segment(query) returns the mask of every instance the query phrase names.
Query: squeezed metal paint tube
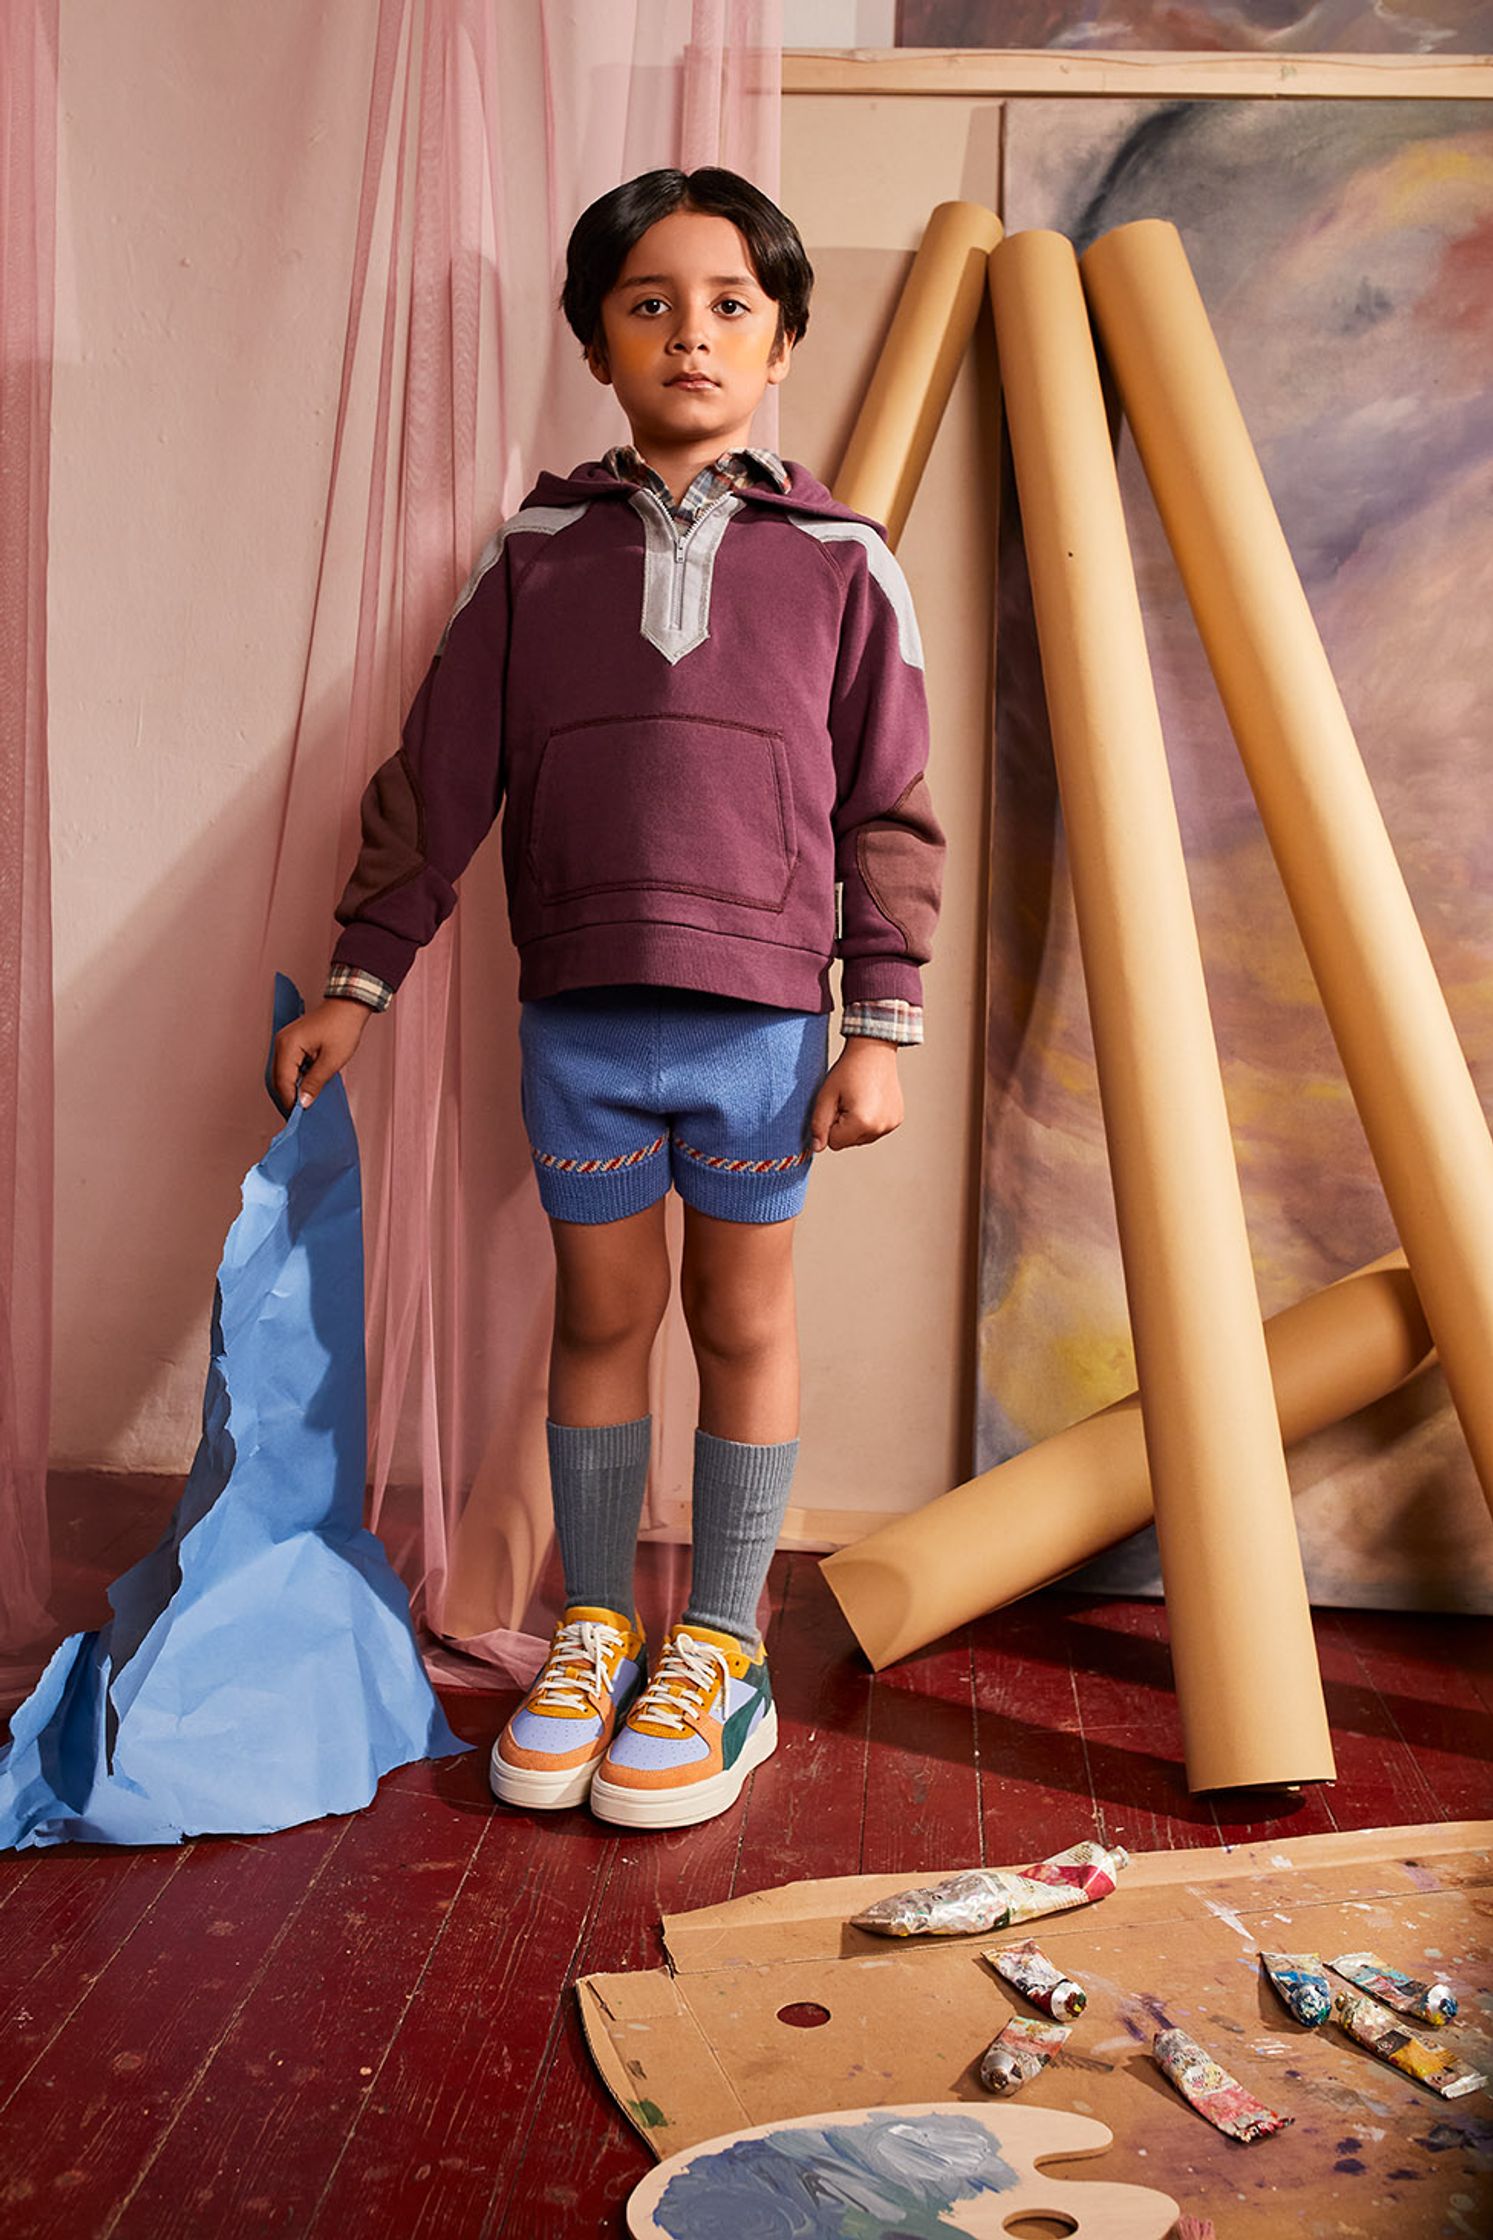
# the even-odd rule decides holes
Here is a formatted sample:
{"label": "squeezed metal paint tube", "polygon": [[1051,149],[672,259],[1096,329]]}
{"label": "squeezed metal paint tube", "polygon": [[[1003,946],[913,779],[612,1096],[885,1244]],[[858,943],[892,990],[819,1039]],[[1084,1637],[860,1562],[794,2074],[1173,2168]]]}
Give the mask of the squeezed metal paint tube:
{"label": "squeezed metal paint tube", "polygon": [[1297,2021],[1307,2028],[1316,2028],[1326,2020],[1332,2011],[1333,1993],[1320,1955],[1314,1953],[1291,1955],[1261,1950],[1259,1956],[1278,1995]]}
{"label": "squeezed metal paint tube", "polygon": [[987,2048],[979,2063],[979,2081],[988,2091],[1004,2095],[1013,2093],[1034,2078],[1072,2033],[1066,2025],[1045,2019],[1013,2017]]}
{"label": "squeezed metal paint tube", "polygon": [[1087,2006],[1087,1993],[1081,1985],[1061,1972],[1030,1940],[1018,1946],[988,1948],[982,1956],[1001,1978],[1053,2019],[1066,2023],[1074,2021]]}
{"label": "squeezed metal paint tube", "polygon": [[1364,1994],[1342,1993],[1335,2002],[1335,2017],[1348,2036],[1384,2061],[1446,2098],[1456,2098],[1484,2087],[1488,2079],[1442,2048],[1427,2043],[1405,2028],[1395,2015]]}
{"label": "squeezed metal paint tube", "polygon": [[1186,2101],[1220,2132],[1246,2143],[1274,2134],[1295,2120],[1291,2116],[1277,2113],[1258,2101],[1186,2032],[1174,2028],[1156,2034],[1151,2055],[1162,2073]]}
{"label": "squeezed metal paint tube", "polygon": [[1453,2019],[1458,2011],[1458,2001],[1450,1986],[1442,1982],[1417,1979],[1391,1967],[1370,1952],[1341,1955],[1330,1963],[1335,1972],[1391,2009],[1438,2027]]}
{"label": "squeezed metal paint tube", "polygon": [[1112,1892],[1129,1855],[1119,1846],[1108,1848],[1086,1840],[1046,1860],[1017,1869],[977,1869],[950,1876],[933,1885],[919,1886],[890,1894],[851,1918],[852,1926],[892,1936],[969,1934],[1003,1928],[1096,1901]]}

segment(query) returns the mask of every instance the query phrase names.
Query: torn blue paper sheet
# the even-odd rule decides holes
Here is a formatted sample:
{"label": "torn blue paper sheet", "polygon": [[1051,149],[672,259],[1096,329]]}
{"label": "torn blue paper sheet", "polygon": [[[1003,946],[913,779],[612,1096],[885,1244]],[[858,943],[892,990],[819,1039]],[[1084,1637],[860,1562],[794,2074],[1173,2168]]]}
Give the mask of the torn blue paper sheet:
{"label": "torn blue paper sheet", "polygon": [[[367,1805],[382,1774],[412,1760],[463,1751],[431,1691],[413,1638],[406,1592],[363,1520],[366,1450],[362,1221],[358,1149],[344,1087],[335,1077],[308,1108],[297,1106],[242,1185],[242,1209],[227,1236],[215,1294],[201,1441],[181,1499],[161,1543],[110,1588],[111,1621],[63,1642],[12,1723],[12,1745],[0,1755],[0,1847],[35,1847],[71,1840],[150,1845],[208,1833],[261,1833]],[[292,982],[276,975],[275,1031],[305,1008]]]}

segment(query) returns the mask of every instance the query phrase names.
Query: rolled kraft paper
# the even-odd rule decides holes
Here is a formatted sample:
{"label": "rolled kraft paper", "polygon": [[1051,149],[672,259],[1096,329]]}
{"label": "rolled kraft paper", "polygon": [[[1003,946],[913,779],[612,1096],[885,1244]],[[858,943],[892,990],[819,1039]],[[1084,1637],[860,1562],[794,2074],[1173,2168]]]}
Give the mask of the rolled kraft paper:
{"label": "rolled kraft paper", "polygon": [[1086,252],[1082,272],[1103,341],[1319,990],[1485,1495],[1493,1507],[1493,1252],[1493,1141],[1308,604],[1175,226],[1148,220],[1115,229]]}
{"label": "rolled kraft paper", "polygon": [[884,524],[892,547],[898,543],[959,368],[985,299],[987,253],[1003,237],[1000,221],[992,211],[976,203],[959,200],[938,204],[930,215],[832,489],[840,501]]}
{"label": "rolled kraft paper", "polygon": [[[823,1572],[869,1662],[878,1671],[977,1617],[1048,1584],[1147,1525],[1154,1513],[1138,1397],[1135,1393],[1015,1456],[823,1560]],[[1431,1338],[1402,1254],[1393,1253],[1275,1315],[1264,1328],[1282,1440],[1290,1445],[1382,1398],[1428,1362]]]}
{"label": "rolled kraft paper", "polygon": [[1008,239],[989,256],[989,282],[1061,801],[1132,1327],[1188,1779],[1194,1789],[1327,1780],[1335,1770],[1225,1100],[1101,386],[1075,254],[1063,235],[1034,229]]}

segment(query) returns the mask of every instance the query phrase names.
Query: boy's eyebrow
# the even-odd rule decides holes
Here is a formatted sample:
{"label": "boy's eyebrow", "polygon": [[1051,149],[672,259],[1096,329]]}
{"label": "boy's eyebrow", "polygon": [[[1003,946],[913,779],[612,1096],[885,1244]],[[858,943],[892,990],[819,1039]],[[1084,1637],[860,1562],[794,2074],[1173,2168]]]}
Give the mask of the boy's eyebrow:
{"label": "boy's eyebrow", "polygon": [[[641,275],[632,275],[616,283],[619,288],[628,288],[646,283],[663,284],[673,284],[674,275],[661,273],[653,273]],[[708,284],[713,286],[726,285],[760,285],[751,275],[743,273],[708,276]]]}

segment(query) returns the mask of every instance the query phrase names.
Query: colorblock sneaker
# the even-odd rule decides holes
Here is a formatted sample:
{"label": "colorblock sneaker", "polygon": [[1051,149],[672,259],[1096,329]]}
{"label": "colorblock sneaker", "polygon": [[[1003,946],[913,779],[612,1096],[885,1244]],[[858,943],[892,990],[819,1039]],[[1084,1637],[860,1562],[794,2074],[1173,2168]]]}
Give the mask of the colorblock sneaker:
{"label": "colorblock sneaker", "polygon": [[583,1802],[620,1717],[634,1700],[647,1675],[644,1638],[634,1619],[598,1606],[568,1605],[557,1625],[544,1667],[491,1749],[489,1776],[492,1793],[503,1802],[535,1808],[560,1808]]}
{"label": "colorblock sneaker", "polygon": [[656,1671],[625,1717],[600,1763],[590,1789],[591,1809],[608,1822],[638,1829],[689,1826],[713,1817],[735,1802],[749,1774],[777,1748],[777,1721],[765,1651],[752,1658],[733,1635],[681,1621],[670,1630]]}

